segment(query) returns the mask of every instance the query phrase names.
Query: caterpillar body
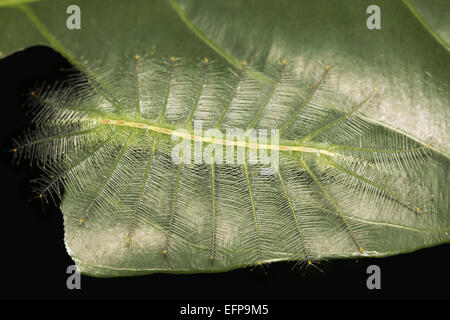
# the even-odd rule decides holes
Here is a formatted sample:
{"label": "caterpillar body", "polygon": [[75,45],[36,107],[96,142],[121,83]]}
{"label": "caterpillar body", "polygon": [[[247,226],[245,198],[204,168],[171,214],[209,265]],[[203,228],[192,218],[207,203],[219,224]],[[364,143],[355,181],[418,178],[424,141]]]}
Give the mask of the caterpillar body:
{"label": "caterpillar body", "polygon": [[[100,276],[131,275],[158,272],[210,272],[286,260],[312,265],[324,258],[370,256],[382,256],[420,243],[444,238],[447,229],[435,230],[437,225],[443,225],[436,213],[439,205],[446,201],[436,182],[426,179],[427,168],[433,165],[431,148],[373,122],[371,116],[382,96],[377,88],[368,88],[364,96],[346,97],[335,90],[333,74],[340,71],[327,65],[319,66],[307,75],[291,67],[287,60],[263,69],[270,82],[255,77],[248,62],[234,68],[206,58],[194,62],[175,57],[155,58],[135,53],[124,60],[122,72],[96,74],[84,72],[67,83],[37,89],[30,94],[34,127],[16,140],[12,150],[17,161],[28,160],[43,167],[44,174],[36,183],[37,198],[57,201],[64,196],[61,208],[64,215],[67,249],[83,272]],[[235,139],[218,133],[233,129],[263,131],[278,130],[277,144],[272,136],[259,136],[252,142],[249,135]],[[199,142],[205,144],[198,162],[194,155],[181,150],[184,161],[173,162],[173,149],[182,141],[191,152]],[[268,156],[277,155],[277,165],[251,161],[251,153],[261,156],[263,148]],[[392,241],[401,228],[406,241],[392,249]],[[237,153],[228,158],[223,150],[243,150],[239,161]],[[202,133],[195,130],[198,122],[202,125]],[[208,130],[215,130],[215,135],[203,134]],[[416,232],[422,230],[434,230],[428,233]]]}

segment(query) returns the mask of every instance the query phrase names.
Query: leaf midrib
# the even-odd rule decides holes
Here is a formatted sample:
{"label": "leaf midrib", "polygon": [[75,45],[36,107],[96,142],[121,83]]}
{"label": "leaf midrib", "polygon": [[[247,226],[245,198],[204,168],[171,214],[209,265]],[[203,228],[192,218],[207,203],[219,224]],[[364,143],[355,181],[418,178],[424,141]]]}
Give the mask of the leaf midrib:
{"label": "leaf midrib", "polygon": [[446,43],[446,41],[440,37],[419,13],[409,0],[402,0],[402,2],[409,10],[422,26],[444,49],[446,49],[447,53],[450,53],[450,45]]}

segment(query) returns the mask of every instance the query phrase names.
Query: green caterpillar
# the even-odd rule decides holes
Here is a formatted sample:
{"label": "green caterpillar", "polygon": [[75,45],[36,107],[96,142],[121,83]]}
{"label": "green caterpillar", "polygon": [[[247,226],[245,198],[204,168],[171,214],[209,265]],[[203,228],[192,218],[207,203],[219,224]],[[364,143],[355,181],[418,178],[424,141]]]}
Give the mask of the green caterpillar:
{"label": "green caterpillar", "polygon": [[[364,96],[349,97],[339,93],[334,86],[333,73],[343,72],[327,66],[319,66],[308,75],[293,69],[287,61],[265,67],[265,79],[257,78],[246,61],[234,69],[208,59],[190,61],[172,57],[158,58],[133,54],[124,58],[121,73],[102,73],[95,78],[87,71],[66,83],[37,89],[30,94],[34,128],[15,141],[13,152],[17,161],[28,160],[43,167],[44,174],[36,183],[36,195],[45,201],[63,199],[61,208],[64,215],[67,249],[83,273],[99,276],[135,275],[156,272],[215,272],[285,260],[295,261],[308,266],[329,258],[371,256],[383,256],[447,238],[447,229],[434,230],[446,223],[437,213],[437,208],[446,200],[445,191],[438,190],[436,181],[429,181],[425,173],[433,165],[430,145],[423,145],[399,133],[387,129],[371,121],[371,115],[382,95],[382,90],[368,88]],[[218,134],[233,129],[266,133],[276,128],[279,137],[246,135],[239,140]],[[251,155],[261,160],[262,149],[268,157],[278,156],[276,164],[252,161]],[[187,161],[173,162],[173,150],[181,141],[185,148],[176,150]],[[222,149],[243,151],[239,162],[237,151],[228,159]],[[199,161],[192,152],[200,142],[202,148]],[[196,123],[201,123],[203,131],[195,132]],[[208,136],[203,133],[209,129],[216,134]],[[398,236],[404,237],[404,241],[392,241]]]}

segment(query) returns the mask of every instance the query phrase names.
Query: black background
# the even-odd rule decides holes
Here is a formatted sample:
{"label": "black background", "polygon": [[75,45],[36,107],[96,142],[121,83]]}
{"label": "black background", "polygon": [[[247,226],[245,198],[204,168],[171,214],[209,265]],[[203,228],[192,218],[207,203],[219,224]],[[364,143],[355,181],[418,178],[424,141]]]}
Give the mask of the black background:
{"label": "black background", "polygon": [[[450,245],[443,245],[389,258],[375,259],[325,261],[320,263],[321,272],[313,268],[296,268],[293,263],[277,263],[263,267],[241,269],[225,273],[188,275],[172,275],[160,274],[136,277],[104,279],[81,276],[81,290],[68,290],[66,286],[67,267],[74,263],[64,248],[62,215],[55,205],[42,205],[39,200],[30,200],[33,196],[28,182],[39,175],[39,171],[24,163],[13,167],[10,153],[1,151],[0,160],[2,205],[0,219],[1,258],[0,269],[0,294],[2,299],[103,299],[107,298],[177,300],[176,305],[195,300],[225,299],[232,302],[241,299],[264,300],[291,299],[450,299],[450,279]],[[15,54],[0,61],[0,89],[1,121],[0,148],[9,149],[12,137],[19,135],[28,124],[22,107],[31,89],[43,81],[51,82],[64,79],[69,73],[63,69],[70,69],[71,65],[57,53],[47,47],[34,47]],[[366,269],[371,263],[381,267],[381,290],[368,290],[366,286]]]}

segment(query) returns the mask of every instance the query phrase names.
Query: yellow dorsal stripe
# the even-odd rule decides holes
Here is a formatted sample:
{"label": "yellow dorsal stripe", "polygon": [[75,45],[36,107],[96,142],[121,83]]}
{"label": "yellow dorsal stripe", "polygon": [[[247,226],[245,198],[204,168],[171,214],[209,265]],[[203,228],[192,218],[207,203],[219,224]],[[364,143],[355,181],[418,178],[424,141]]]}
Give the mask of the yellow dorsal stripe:
{"label": "yellow dorsal stripe", "polygon": [[188,139],[194,141],[201,141],[207,143],[211,143],[223,145],[231,145],[254,149],[261,149],[285,151],[291,151],[322,154],[333,157],[335,154],[329,151],[321,149],[309,147],[293,146],[285,145],[265,144],[251,143],[244,141],[229,141],[231,140],[213,138],[198,136],[179,131],[144,123],[110,119],[104,119],[100,122],[104,124],[118,125],[119,126],[134,127],[153,131],[159,133],[176,136],[184,139]]}

